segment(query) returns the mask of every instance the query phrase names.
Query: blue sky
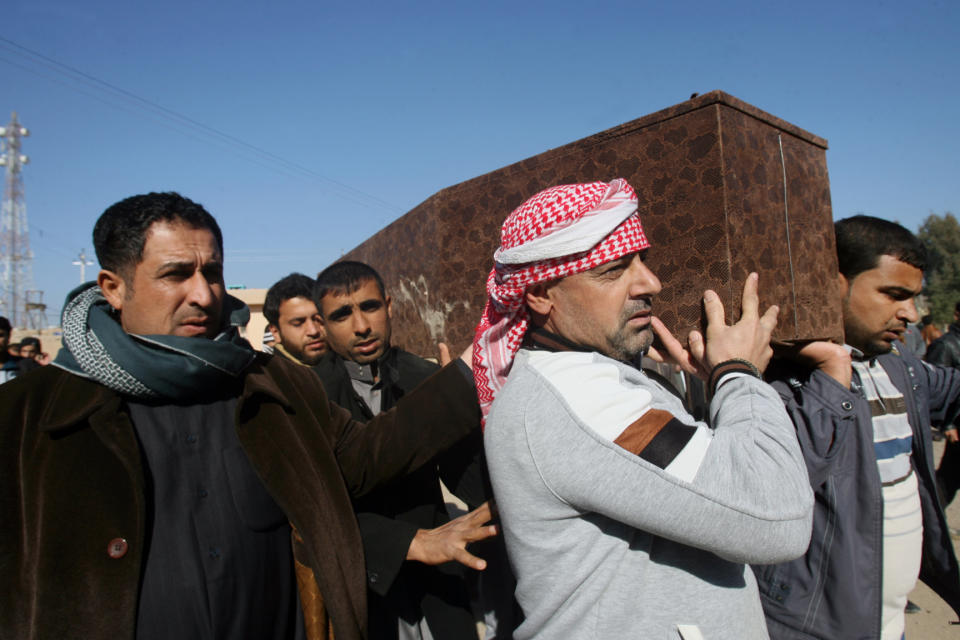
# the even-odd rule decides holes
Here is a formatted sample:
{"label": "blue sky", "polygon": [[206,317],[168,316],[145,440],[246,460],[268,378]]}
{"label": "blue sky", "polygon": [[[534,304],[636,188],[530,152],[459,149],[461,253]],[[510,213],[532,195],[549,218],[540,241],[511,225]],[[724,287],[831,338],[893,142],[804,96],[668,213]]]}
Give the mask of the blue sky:
{"label": "blue sky", "polygon": [[175,190],[205,205],[218,219],[225,234],[227,283],[263,288],[292,271],[314,273],[438,190],[717,88],[829,140],[827,156],[835,218],[862,212],[899,221],[913,230],[930,212],[960,211],[960,126],[957,115],[960,98],[960,2],[690,2],[682,3],[482,2],[189,2],[6,0],[0,48],[0,123],[15,109],[31,132],[23,151],[32,158],[23,175],[34,255],[33,276],[55,322],[65,293],[79,281],[79,269],[71,263],[83,247],[92,255],[91,229],[102,209],[125,196],[153,190]]}

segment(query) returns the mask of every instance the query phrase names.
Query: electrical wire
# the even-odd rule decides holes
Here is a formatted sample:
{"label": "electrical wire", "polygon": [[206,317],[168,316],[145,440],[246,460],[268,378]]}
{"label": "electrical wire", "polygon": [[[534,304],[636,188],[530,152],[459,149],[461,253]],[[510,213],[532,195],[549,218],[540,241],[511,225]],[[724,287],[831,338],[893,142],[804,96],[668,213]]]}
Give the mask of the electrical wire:
{"label": "electrical wire", "polygon": [[[288,176],[297,176],[315,180],[324,184],[330,192],[343,198],[365,206],[374,206],[379,209],[387,209],[395,213],[403,213],[403,209],[376,196],[319,173],[230,134],[205,124],[76,68],[0,36],[0,48],[100,93],[95,95],[26,66],[1,57],[1,61],[57,83],[116,108],[141,115],[150,114],[151,119],[182,134],[209,144],[213,144],[222,150],[231,150],[234,154]],[[272,163],[265,163],[262,158],[268,158]]]}

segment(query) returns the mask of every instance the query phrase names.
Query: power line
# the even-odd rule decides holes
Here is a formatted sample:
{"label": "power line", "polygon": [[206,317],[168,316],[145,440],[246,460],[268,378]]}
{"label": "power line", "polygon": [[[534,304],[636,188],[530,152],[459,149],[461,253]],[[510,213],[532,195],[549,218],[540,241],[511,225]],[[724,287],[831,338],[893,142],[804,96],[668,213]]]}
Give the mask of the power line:
{"label": "power line", "polygon": [[[196,129],[185,129],[183,123],[172,118],[153,112],[146,111],[134,104],[126,105],[118,103],[114,100],[81,89],[51,75],[42,73],[23,65],[0,56],[1,61],[53,82],[96,101],[129,114],[150,119],[158,124],[193,140],[213,146],[234,156],[272,170],[284,176],[298,178],[310,178],[301,173],[289,170],[275,163],[264,162],[261,158],[249,151],[232,146],[220,140],[202,136],[202,130],[199,136],[195,134]],[[336,194],[363,205],[369,206],[369,202],[364,201],[341,194]],[[123,101],[131,104],[130,100]]]}
{"label": "power line", "polygon": [[74,250],[67,249],[62,245],[54,244],[49,241],[49,238],[54,238],[59,243],[64,242],[64,238],[48,231],[28,221],[28,226],[32,232],[36,234],[39,240],[42,241],[42,246],[44,251],[51,251],[65,256],[71,258],[75,257]]}
{"label": "power line", "polygon": [[[88,93],[76,87],[54,80],[75,91],[106,102],[116,108],[125,109],[114,102],[118,99],[132,106],[136,111],[150,113],[155,121],[158,117],[179,133],[196,138],[182,128],[185,128],[201,135],[201,140],[207,143],[219,143],[220,149],[224,143],[248,154],[253,153],[273,161],[275,165],[266,165],[276,170],[282,167],[286,176],[292,171],[295,175],[321,181],[336,195],[366,206],[374,205],[401,214],[403,209],[378,197],[321,174],[298,163],[289,160],[255,145],[182,114],[69,65],[65,64],[4,37],[0,36],[0,47],[33,63],[44,67],[75,82],[83,84],[110,97],[112,101]],[[34,74],[53,79],[32,69],[0,57],[0,60]],[[261,159],[243,155],[245,159],[264,165]]]}

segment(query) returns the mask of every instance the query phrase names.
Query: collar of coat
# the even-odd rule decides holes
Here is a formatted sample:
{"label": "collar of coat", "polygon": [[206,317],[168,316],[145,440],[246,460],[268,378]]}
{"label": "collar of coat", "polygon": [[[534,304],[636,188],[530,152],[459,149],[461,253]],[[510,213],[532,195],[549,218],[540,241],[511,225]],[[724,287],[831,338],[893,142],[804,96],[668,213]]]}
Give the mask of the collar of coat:
{"label": "collar of coat", "polygon": [[[72,373],[64,372],[78,381],[66,388],[64,384],[66,377],[60,379],[52,391],[51,400],[46,406],[38,423],[38,429],[43,432],[54,432],[74,425],[78,422],[86,419],[101,411],[111,415],[119,411],[123,396],[99,383]],[[243,389],[241,395],[241,402],[258,395],[266,396],[290,409],[289,403],[274,377],[269,375],[265,371],[271,359],[269,355],[258,352],[256,358],[243,375]]]}

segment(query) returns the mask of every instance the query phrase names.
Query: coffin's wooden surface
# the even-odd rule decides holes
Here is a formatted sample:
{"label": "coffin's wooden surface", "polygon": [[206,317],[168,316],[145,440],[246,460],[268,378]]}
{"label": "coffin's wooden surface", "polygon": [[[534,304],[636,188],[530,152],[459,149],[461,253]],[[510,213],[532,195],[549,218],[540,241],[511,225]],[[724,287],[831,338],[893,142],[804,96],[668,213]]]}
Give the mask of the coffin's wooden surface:
{"label": "coffin's wooden surface", "polygon": [[663,292],[655,299],[655,311],[678,336],[701,323],[701,296],[706,287],[719,292],[731,320],[738,311],[743,279],[753,269],[761,274],[761,305],[780,304],[780,323],[775,337],[784,341],[842,337],[841,308],[826,296],[837,270],[826,159],[826,141],[718,90],[437,192],[344,257],[369,263],[382,274],[394,306],[394,343],[421,354],[434,354],[436,341],[446,341],[458,350],[468,345],[485,303],[485,283],[504,218],[520,203],[542,189],[559,184],[626,178],[638,193],[641,220],[653,246],[646,261],[663,283]]}

